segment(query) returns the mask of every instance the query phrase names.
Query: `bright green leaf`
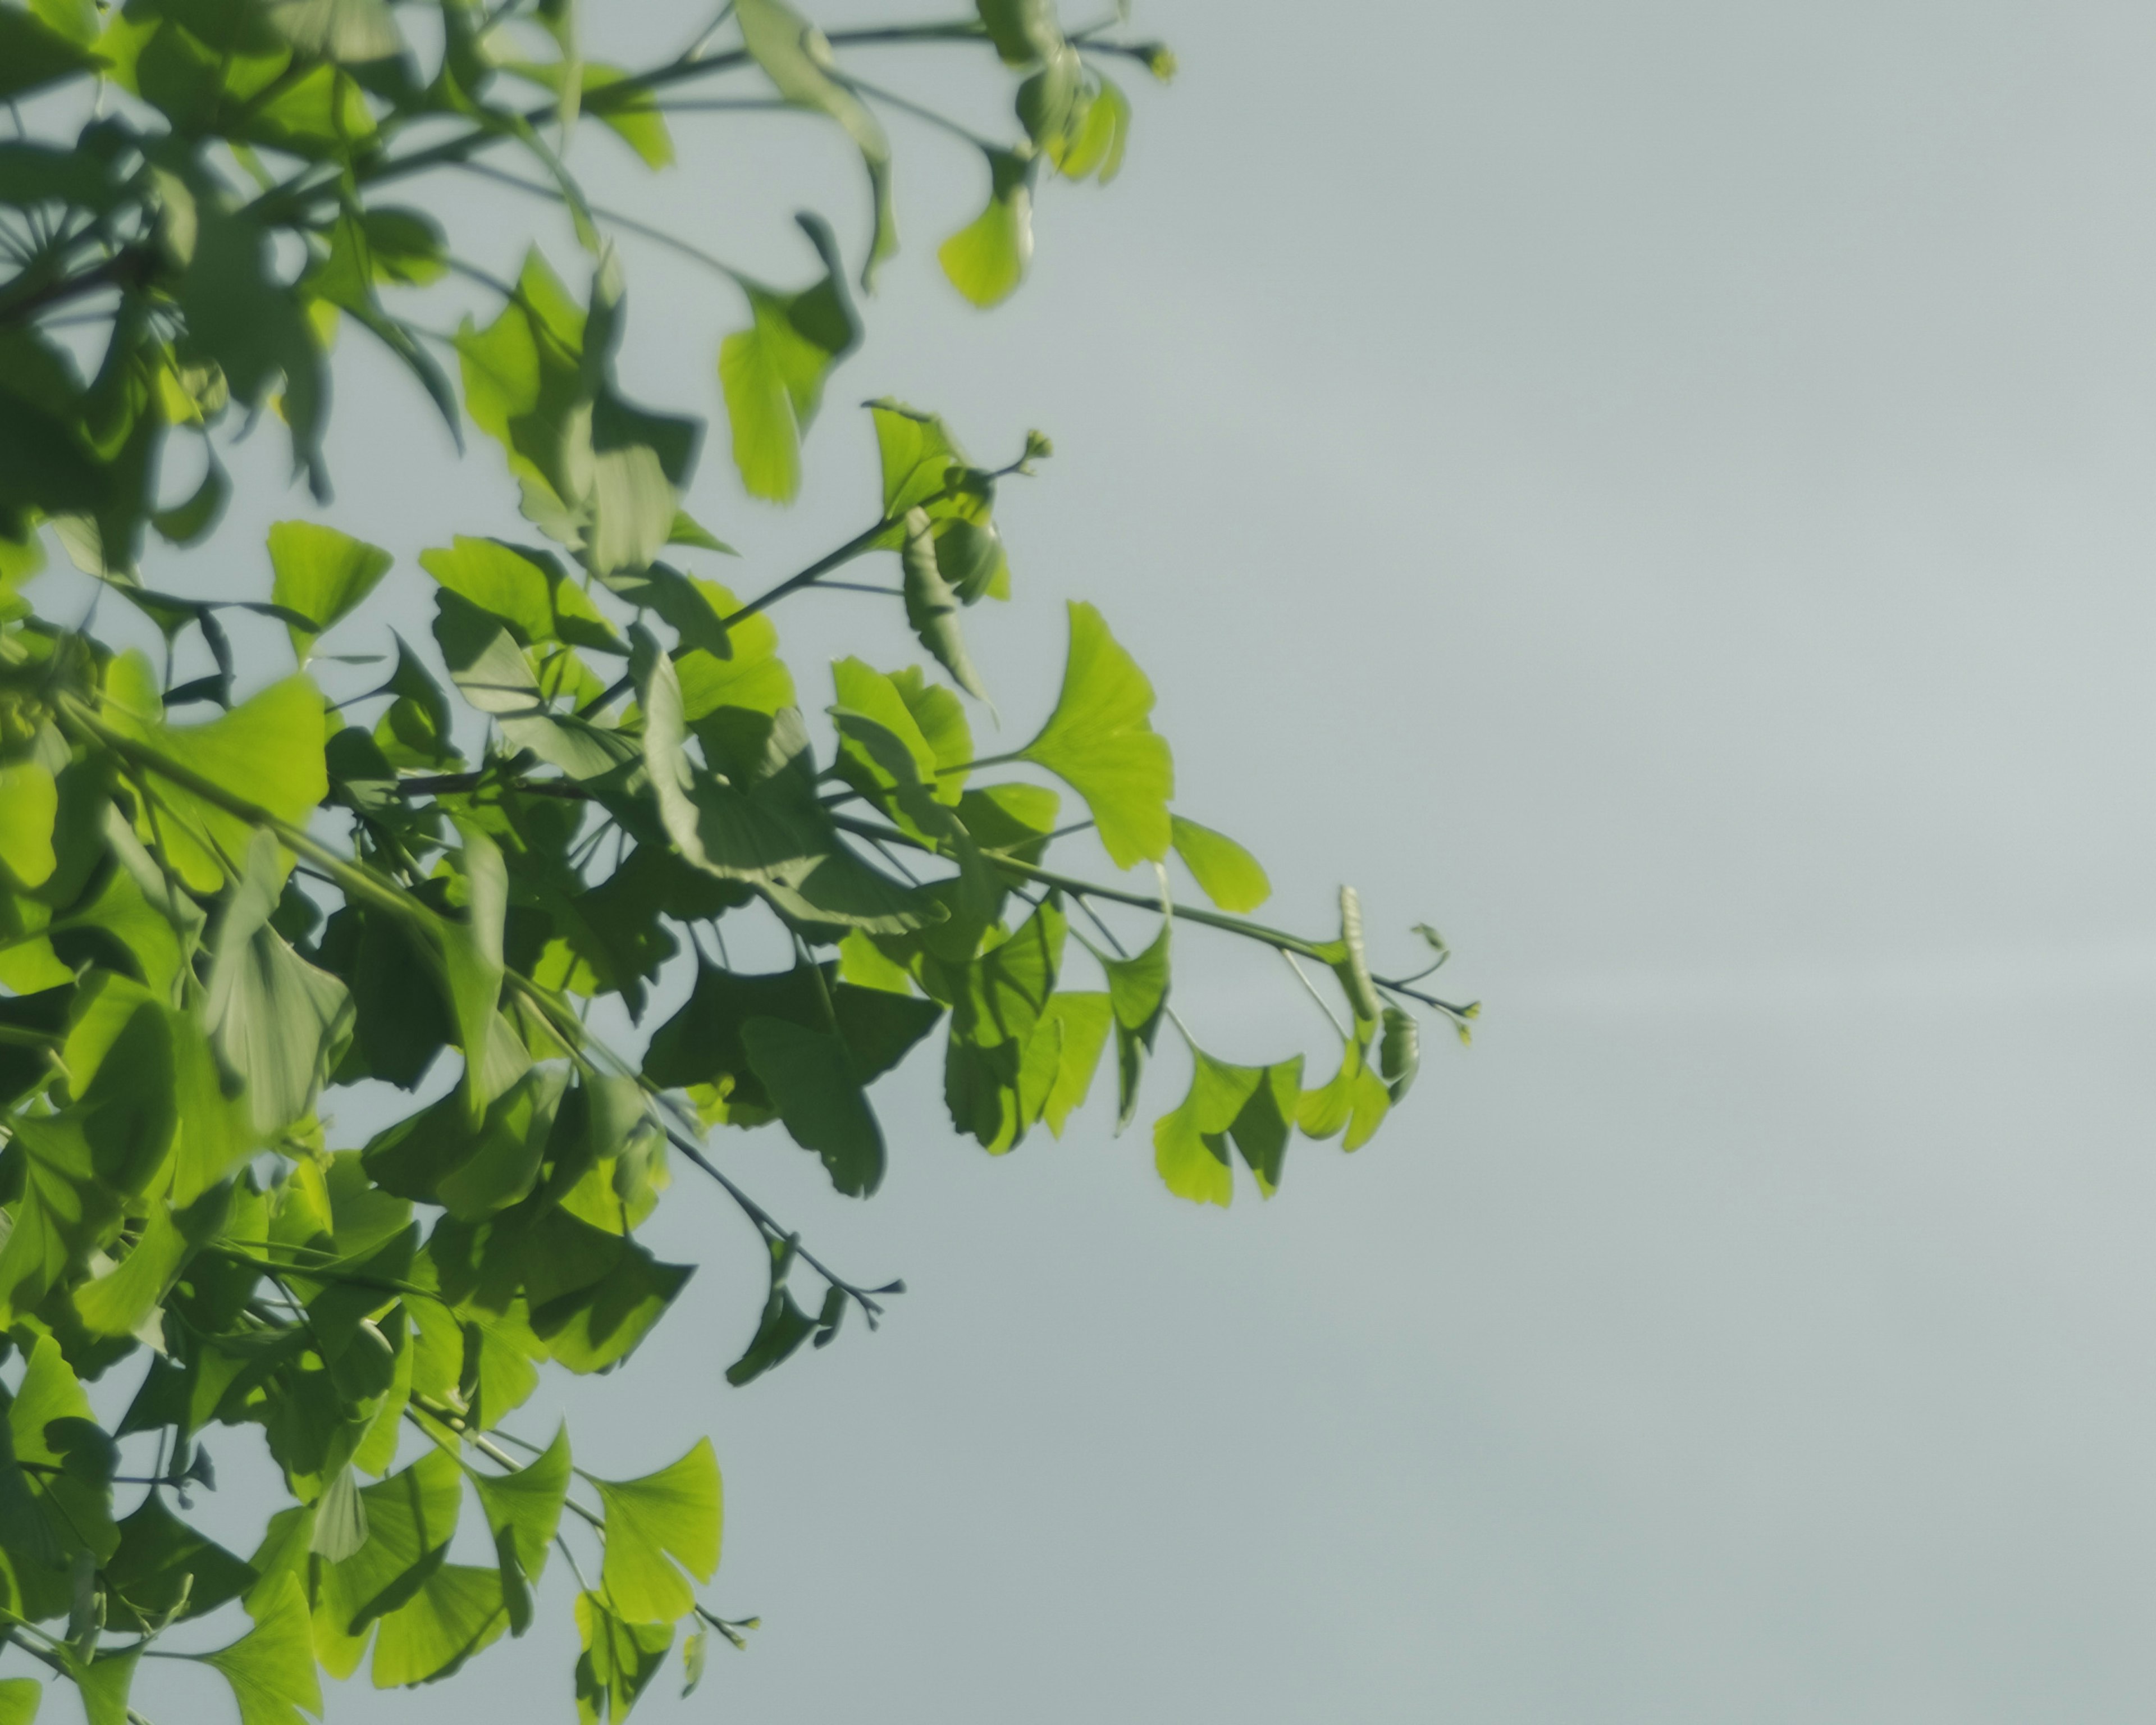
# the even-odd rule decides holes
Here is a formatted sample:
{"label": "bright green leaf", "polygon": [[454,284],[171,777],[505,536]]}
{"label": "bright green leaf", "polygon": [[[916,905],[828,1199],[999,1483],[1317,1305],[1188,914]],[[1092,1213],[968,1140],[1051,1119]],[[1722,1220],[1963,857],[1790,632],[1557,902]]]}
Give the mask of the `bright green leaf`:
{"label": "bright green leaf", "polygon": [[1222,834],[1179,816],[1170,818],[1173,848],[1209,899],[1222,911],[1244,914],[1261,906],[1270,895],[1270,881],[1256,860],[1243,847]]}
{"label": "bright green leaf", "polygon": [[745,280],[742,284],[753,315],[751,327],[725,337],[719,352],[719,373],[733,435],[734,457],[746,488],[753,497],[791,502],[800,489],[801,444],[819,408],[829,372],[860,341],[861,325],[845,288],[844,267],[829,228],[819,218],[804,213],[799,221],[826,267],[824,279],[798,293],[782,294]]}
{"label": "bright green leaf", "polygon": [[1069,606],[1072,634],[1057,706],[1038,736],[1020,753],[1055,773],[1085,797],[1104,847],[1118,867],[1165,858],[1173,840],[1168,803],[1173,793],[1173,771],[1168,745],[1151,727],[1149,716],[1155,701],[1152,685],[1131,657],[1113,639],[1096,609],[1081,601]]}
{"label": "bright green leaf", "polygon": [[394,562],[391,553],[320,523],[289,520],[271,526],[267,541],[275,575],[271,602],[312,621],[311,629],[287,623],[295,651],[305,659],[316,638],[348,614],[367,597]]}
{"label": "bright green leaf", "polygon": [[675,1560],[699,1580],[711,1580],[719,1562],[722,1513],[721,1475],[708,1437],[669,1468],[628,1481],[595,1481],[606,1517],[603,1584],[609,1608],[629,1622],[670,1623],[690,1611],[695,1598]]}
{"label": "bright green leaf", "polygon": [[254,1609],[254,1626],[237,1641],[202,1658],[224,1675],[234,1694],[243,1725],[298,1725],[303,1713],[320,1720],[323,1709],[306,1606],[297,1580],[285,1575],[261,1606]]}
{"label": "bright green leaf", "polygon": [[968,225],[949,236],[937,254],[948,279],[970,302],[984,308],[996,305],[1013,293],[1022,280],[1032,254],[1031,198],[1038,158],[997,149],[985,151],[991,172],[990,198],[981,213]]}

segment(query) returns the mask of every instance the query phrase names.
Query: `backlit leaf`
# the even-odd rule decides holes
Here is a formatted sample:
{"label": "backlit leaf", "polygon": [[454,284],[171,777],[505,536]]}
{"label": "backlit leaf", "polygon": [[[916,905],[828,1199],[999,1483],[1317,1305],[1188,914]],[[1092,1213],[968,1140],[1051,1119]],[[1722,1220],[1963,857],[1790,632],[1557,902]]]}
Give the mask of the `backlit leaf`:
{"label": "backlit leaf", "polygon": [[948,279],[970,302],[984,308],[994,305],[1012,294],[1021,282],[1032,254],[1031,197],[1038,158],[993,148],[986,151],[991,175],[990,197],[975,220],[947,238],[937,254]]}
{"label": "backlit leaf", "polygon": [[603,1584],[609,1609],[632,1623],[671,1622],[687,1613],[695,1599],[676,1563],[700,1580],[711,1580],[719,1562],[722,1512],[719,1469],[707,1437],[675,1463],[658,1472],[627,1481],[596,1481],[606,1520]]}
{"label": "backlit leaf", "polygon": [[1173,793],[1173,771],[1168,746],[1152,728],[1149,716],[1155,701],[1152,685],[1091,604],[1070,603],[1070,643],[1058,703],[1040,733],[1020,753],[1055,773],[1084,796],[1095,820],[1102,845],[1118,867],[1166,858],[1173,838],[1168,802]]}
{"label": "backlit leaf", "polygon": [[1270,882],[1258,861],[1243,847],[1224,835],[1180,816],[1170,818],[1173,846],[1208,897],[1221,910],[1240,914],[1257,909],[1270,895]]}
{"label": "backlit leaf", "polygon": [[755,497],[790,502],[800,489],[800,445],[819,406],[826,379],[833,367],[860,342],[860,324],[846,290],[843,264],[829,229],[819,218],[803,213],[799,222],[825,265],[824,279],[797,293],[783,294],[744,280],[752,317],[751,327],[726,336],[720,347],[719,372],[732,432],[734,456],[746,489]]}
{"label": "backlit leaf", "polygon": [[286,623],[296,652],[305,659],[316,638],[346,616],[367,598],[394,562],[391,553],[320,523],[290,520],[271,526],[267,541],[274,572],[272,602],[311,621],[311,628]]}
{"label": "backlit leaf", "polygon": [[323,1708],[305,1604],[298,1582],[287,1575],[254,1611],[254,1626],[237,1641],[202,1658],[225,1676],[239,1709],[241,1725],[298,1725],[304,1714],[320,1720]]}

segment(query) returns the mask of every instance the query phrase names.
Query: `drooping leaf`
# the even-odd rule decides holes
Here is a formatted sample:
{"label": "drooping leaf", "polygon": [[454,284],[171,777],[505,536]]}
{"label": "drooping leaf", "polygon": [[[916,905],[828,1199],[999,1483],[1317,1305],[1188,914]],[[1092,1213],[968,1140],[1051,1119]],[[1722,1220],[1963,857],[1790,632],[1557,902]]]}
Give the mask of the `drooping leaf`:
{"label": "drooping leaf", "polygon": [[742,0],[735,9],[747,49],[782,95],[795,105],[826,114],[845,131],[860,153],[868,173],[875,214],[871,242],[861,275],[862,286],[871,291],[882,263],[896,250],[898,244],[891,201],[890,145],[880,125],[861,100],[830,75],[834,56],[824,33],[785,0]]}
{"label": "drooping leaf", "polygon": [[1070,604],[1071,639],[1057,705],[1042,729],[1020,754],[1061,777],[1084,797],[1094,818],[1103,847],[1119,868],[1165,858],[1173,840],[1168,803],[1173,793],[1173,772],[1168,743],[1152,729],[1149,716],[1155,699],[1149,680],[1109,632],[1097,609],[1081,601]]}
{"label": "drooping leaf", "polygon": [[0,878],[25,890],[40,886],[50,877],[58,863],[53,841],[59,803],[58,785],[51,772],[38,761],[27,758],[0,764]]}
{"label": "drooping leaf", "polygon": [[1388,1006],[1383,1012],[1379,1068],[1391,1102],[1396,1104],[1402,1101],[1419,1073],[1419,1028],[1414,1016],[1399,1009]]}
{"label": "drooping leaf", "polygon": [[587,1591],[578,1594],[574,1609],[583,1650],[576,1666],[575,1684],[580,1725],[622,1725],[635,1702],[658,1673],[672,1645],[675,1629],[672,1623],[642,1625],[628,1622],[609,1609],[603,1595]]}
{"label": "drooping leaf", "polygon": [[720,347],[719,372],[732,427],[735,461],[750,495],[778,502],[790,502],[799,491],[802,443],[819,408],[829,372],[859,343],[862,327],[846,290],[843,264],[829,229],[819,218],[803,213],[799,222],[824,264],[824,278],[798,293],[783,294],[746,280],[742,284],[753,316],[750,328],[726,336]]}
{"label": "drooping leaf", "polygon": [[162,1494],[151,1493],[119,1525],[120,1542],[113,1557],[105,1564],[108,1628],[121,1632],[141,1632],[177,1609],[185,1620],[201,1616],[246,1592],[255,1579],[253,1568],[173,1515]]}
{"label": "drooping leaf", "polygon": [[991,176],[989,199],[979,216],[946,239],[937,254],[948,280],[973,305],[985,309],[999,303],[1014,291],[1022,280],[1032,254],[1031,198],[1039,157],[998,149],[985,150]]}
{"label": "drooping leaf", "polygon": [[1164,1011],[1170,983],[1169,943],[1173,922],[1165,918],[1153,941],[1142,952],[1130,958],[1103,961],[1115,1024],[1119,1084],[1117,1131],[1123,1129],[1135,1115],[1144,1059],[1152,1048]]}
{"label": "drooping leaf", "polygon": [[850,1067],[846,1047],[837,1036],[783,1019],[752,1017],[741,1025],[740,1035],[747,1059],[795,1142],[819,1154],[835,1188],[846,1195],[867,1196],[880,1185],[885,1168],[884,1144],[876,1119]]}
{"label": "drooping leaf", "polygon": [[215,937],[205,1010],[212,1038],[232,1070],[244,1075],[249,1119],[259,1140],[269,1140],[311,1111],[340,1040],[349,1030],[352,1009],[346,985],[299,957],[270,923],[283,886],[277,843],[268,833],[257,830],[248,849],[243,877],[229,896]]}
{"label": "drooping leaf", "polygon": [[[495,1538],[513,1632],[521,1634],[529,1620],[529,1586],[536,1583],[544,1568],[559,1523],[571,1473],[570,1450],[565,1423],[543,1452],[514,1472],[496,1475],[474,1471],[470,1476]],[[520,1589],[524,1595],[521,1624],[517,1599]]]}
{"label": "drooping leaf", "polygon": [[940,571],[937,560],[937,542],[931,519],[924,510],[916,507],[906,516],[905,544],[901,554],[904,602],[908,624],[923,645],[966,692],[985,702],[987,692],[968,652],[957,617],[961,602],[955,589]]}

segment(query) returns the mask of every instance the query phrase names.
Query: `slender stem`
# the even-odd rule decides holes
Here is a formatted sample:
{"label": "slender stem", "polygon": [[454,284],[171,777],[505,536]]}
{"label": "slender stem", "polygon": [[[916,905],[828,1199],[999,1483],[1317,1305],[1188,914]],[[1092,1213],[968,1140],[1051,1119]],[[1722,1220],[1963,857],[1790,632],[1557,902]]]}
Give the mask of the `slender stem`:
{"label": "slender stem", "polygon": [[766,609],[793,593],[817,583],[823,576],[865,553],[875,540],[898,524],[885,518],[812,564],[741,607],[721,620],[722,627],[728,627]]}
{"label": "slender stem", "polygon": [[[737,283],[742,279],[738,272],[719,259],[680,239],[678,236],[612,208],[587,201],[585,208],[591,215],[662,245],[703,264]],[[558,198],[556,191],[484,163],[462,161],[454,165],[465,172],[504,184],[552,203]]]}

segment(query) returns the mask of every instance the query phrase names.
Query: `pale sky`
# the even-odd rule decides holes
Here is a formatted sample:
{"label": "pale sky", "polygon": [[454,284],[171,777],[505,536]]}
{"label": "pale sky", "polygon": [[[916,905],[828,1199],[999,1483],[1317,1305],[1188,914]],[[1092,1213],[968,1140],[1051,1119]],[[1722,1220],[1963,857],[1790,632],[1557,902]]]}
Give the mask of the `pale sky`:
{"label": "pale sky", "polygon": [[[1252,4],[1154,0],[1138,18],[1182,57],[1174,86],[1144,89],[1123,179],[1042,194],[1033,280],[986,316],[941,281],[933,245],[978,204],[979,163],[918,127],[897,128],[903,251],[811,439],[809,491],[791,516],[742,500],[717,430],[692,501],[757,588],[855,531],[874,500],[862,398],[892,393],[943,411],[979,454],[1004,459],[1039,424],[1059,454],[1003,505],[1018,598],[973,635],[1016,742],[1046,706],[1067,596],[1092,598],[1158,685],[1186,813],[1237,834],[1272,868],[1276,920],[1325,934],[1342,877],[1396,959],[1425,918],[1455,943],[1454,988],[1487,1003],[1474,1050],[1432,1045],[1410,1106],[1368,1150],[1297,1145],[1279,1198],[1201,1214],[1160,1189],[1142,1132],[1111,1141],[1100,1097],[1072,1134],[993,1163],[945,1129],[931,1058],[887,1090],[892,1175],[869,1204],[839,1199],[775,1130],[721,1142],[733,1169],[862,1279],[906,1278],[891,1321],[737,1392],[722,1383],[761,1296],[748,1231],[685,1172],[654,1235],[708,1268],[629,1370],[573,1394],[578,1459],[600,1472],[643,1472],[710,1433],[726,1478],[726,1556],[710,1603],[766,1625],[685,1704],[663,1677],[638,1717],[1053,1725],[1130,1721],[1479,1725],[1958,1725],[2144,1720],[2156,1707],[2156,1291],[2147,1243],[2156,1205],[2156,13],[2109,0]],[[805,119],[684,121],[684,166],[654,182],[594,149],[585,167],[608,195],[777,280],[808,267],[787,213],[821,207],[858,254],[862,201],[841,142]],[[401,381],[341,366],[331,521],[399,552],[398,624],[424,636],[422,546],[516,525],[491,448],[456,465]],[[627,388],[656,406],[716,413],[716,342],[742,316],[730,292],[631,239]],[[568,1592],[551,1574],[539,1633],[414,1696],[332,1695],[333,1720],[570,1717]],[[1322,1045],[1290,978],[1192,941],[1178,983],[1187,1019],[1231,1058]],[[834,596],[778,615],[805,688],[834,651],[903,652],[894,622]],[[154,583],[259,579],[259,525],[306,501],[255,492],[218,555],[151,566]],[[979,68],[949,82],[894,54],[877,75],[993,112]],[[490,188],[470,204],[497,265],[533,209]]]}

